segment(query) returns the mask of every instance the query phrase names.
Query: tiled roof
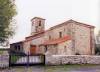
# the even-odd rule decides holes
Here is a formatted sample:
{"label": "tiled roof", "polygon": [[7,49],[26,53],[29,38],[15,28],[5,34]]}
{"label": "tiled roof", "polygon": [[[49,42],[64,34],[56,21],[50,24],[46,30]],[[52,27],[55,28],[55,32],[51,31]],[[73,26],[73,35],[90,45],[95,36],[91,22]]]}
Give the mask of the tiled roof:
{"label": "tiled roof", "polygon": [[36,38],[43,36],[45,32],[42,32],[31,36],[29,36],[25,38],[27,42],[28,41],[29,41]]}
{"label": "tiled roof", "polygon": [[32,21],[34,19],[39,19],[46,20],[40,17],[35,17],[30,20]]}
{"label": "tiled roof", "polygon": [[52,40],[45,41],[42,45],[47,45],[58,44],[66,41],[71,40],[71,37],[69,36],[64,36],[64,37]]}
{"label": "tiled roof", "polygon": [[72,23],[82,26],[90,28],[94,28],[96,27],[88,24],[82,23],[71,19],[69,20],[64,22],[55,26],[54,26],[49,29],[54,29],[62,26],[67,24]]}
{"label": "tiled roof", "polygon": [[23,43],[25,40],[23,40],[21,41],[12,43],[9,45],[16,44]]}

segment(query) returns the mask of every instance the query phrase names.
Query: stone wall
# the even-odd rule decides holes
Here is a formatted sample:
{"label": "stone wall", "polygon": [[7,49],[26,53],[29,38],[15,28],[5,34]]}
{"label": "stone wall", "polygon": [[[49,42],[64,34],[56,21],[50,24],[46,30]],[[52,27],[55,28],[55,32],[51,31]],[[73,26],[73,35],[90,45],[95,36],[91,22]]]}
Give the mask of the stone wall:
{"label": "stone wall", "polygon": [[29,54],[27,53],[30,52],[30,45],[31,41],[24,41],[23,48],[25,54]]}
{"label": "stone wall", "polygon": [[45,64],[48,65],[57,65],[70,64],[100,64],[100,56],[96,56],[86,55],[54,55],[50,56],[46,55],[46,59],[45,62],[46,60]]}
{"label": "stone wall", "polygon": [[37,45],[37,46],[44,43],[44,36],[42,36],[37,38],[33,40],[32,40],[31,44],[33,45]]}
{"label": "stone wall", "polygon": [[[91,51],[92,53],[91,48],[92,44],[90,47],[90,41],[91,43],[90,36],[90,28],[86,27],[87,26],[77,25],[77,22],[75,25],[74,22],[72,26],[73,28],[73,33],[74,43],[75,53],[77,53],[81,55],[91,55]],[[79,24],[79,23],[78,22],[78,24]]]}
{"label": "stone wall", "polygon": [[74,55],[72,45],[72,40],[67,40],[69,41],[63,42],[58,44],[58,47],[57,50],[58,48],[57,52],[59,53],[56,54],[61,55]]}

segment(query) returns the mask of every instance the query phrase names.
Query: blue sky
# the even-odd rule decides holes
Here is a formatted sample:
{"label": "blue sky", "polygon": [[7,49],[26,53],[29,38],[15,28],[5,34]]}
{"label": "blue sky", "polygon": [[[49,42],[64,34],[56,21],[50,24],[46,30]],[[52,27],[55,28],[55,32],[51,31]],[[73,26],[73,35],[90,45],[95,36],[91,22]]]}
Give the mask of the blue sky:
{"label": "blue sky", "polygon": [[15,17],[16,21],[17,25],[16,23],[17,28],[16,29],[16,33],[12,39],[10,39],[10,41],[11,43],[19,41],[24,40],[25,37],[30,35],[31,29],[31,24],[30,20],[34,17],[36,16],[41,17],[46,19],[46,23],[45,25],[47,30],[50,26],[51,27],[60,23],[68,20],[71,19],[81,22],[96,26],[96,28],[95,32],[96,34],[100,27],[99,21],[100,17],[99,12],[99,0],[16,0],[16,3],[18,15]]}

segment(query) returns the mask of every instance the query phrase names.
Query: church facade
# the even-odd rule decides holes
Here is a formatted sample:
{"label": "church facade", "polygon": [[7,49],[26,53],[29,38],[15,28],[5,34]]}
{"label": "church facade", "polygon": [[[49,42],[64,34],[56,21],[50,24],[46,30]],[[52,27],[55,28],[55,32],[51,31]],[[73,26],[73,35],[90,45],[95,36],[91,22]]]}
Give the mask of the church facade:
{"label": "church facade", "polygon": [[31,36],[25,38],[27,39],[24,42],[24,51],[27,55],[28,51],[30,54],[44,54],[48,52],[49,53],[55,55],[93,55],[95,51],[94,50],[94,29],[95,27],[93,26],[78,22],[73,20],[69,20],[63,23],[57,25],[48,29],[49,30],[45,30],[45,19],[37,17],[35,17],[30,21],[32,22],[31,31]]}
{"label": "church facade", "polygon": [[47,30],[45,30],[45,19],[38,17],[33,17],[35,18],[31,19],[32,24],[31,27],[31,35],[25,38],[25,41],[23,41],[23,52],[27,54],[29,53],[30,54],[44,54],[49,53],[53,55],[93,55],[95,53],[94,46],[95,42],[94,41],[94,29],[95,27],[90,25],[79,22],[73,20],[69,20],[67,21],[52,27]]}

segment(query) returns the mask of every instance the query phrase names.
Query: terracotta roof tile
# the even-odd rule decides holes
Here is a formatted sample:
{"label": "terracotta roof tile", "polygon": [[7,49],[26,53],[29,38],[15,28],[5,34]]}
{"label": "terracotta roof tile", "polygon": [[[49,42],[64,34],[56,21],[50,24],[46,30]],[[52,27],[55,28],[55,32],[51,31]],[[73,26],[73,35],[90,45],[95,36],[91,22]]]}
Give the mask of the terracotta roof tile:
{"label": "terracotta roof tile", "polygon": [[61,43],[72,39],[71,38],[70,36],[64,36],[64,37],[52,40],[45,41],[42,45],[49,45]]}
{"label": "terracotta roof tile", "polygon": [[67,24],[71,23],[75,22],[73,23],[79,25],[84,26],[90,28],[94,28],[96,27],[88,24],[82,23],[71,19],[69,20],[64,22],[60,24],[54,26],[49,29],[54,29],[62,26]]}
{"label": "terracotta roof tile", "polygon": [[32,21],[34,19],[39,19],[46,20],[40,17],[35,17],[30,20]]}

